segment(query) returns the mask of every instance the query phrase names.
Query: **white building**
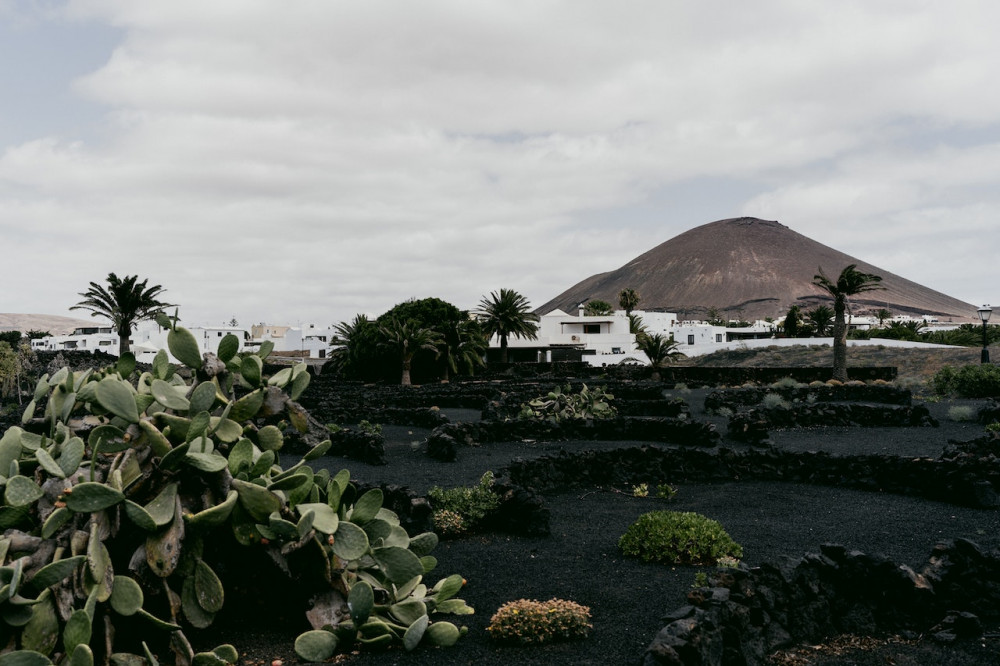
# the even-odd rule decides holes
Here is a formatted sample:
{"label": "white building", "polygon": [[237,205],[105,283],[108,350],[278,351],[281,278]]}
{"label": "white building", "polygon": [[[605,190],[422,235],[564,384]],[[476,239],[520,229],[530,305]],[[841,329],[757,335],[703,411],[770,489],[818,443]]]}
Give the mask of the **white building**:
{"label": "white building", "polygon": [[[580,311],[574,316],[557,309],[539,317],[537,339],[531,340],[508,337],[508,347],[513,360],[548,362],[577,358],[581,356],[584,361],[596,366],[616,364],[628,359],[643,363],[649,362],[642,353],[637,351],[634,334],[630,333],[630,322],[624,311],[616,311],[610,315],[586,316]],[[637,311],[632,314],[641,317],[645,329],[651,334],[657,333],[669,336],[676,323],[676,313]],[[491,347],[499,347],[499,340],[495,335],[491,340]]]}
{"label": "white building", "polygon": [[[117,356],[119,352],[119,336],[111,326],[78,327],[71,334],[46,337],[32,340],[31,345],[33,349],[41,351],[57,351],[68,350],[96,352],[100,351]],[[131,337],[130,349],[138,362],[151,363],[160,349],[166,351],[171,362],[178,362],[169,352],[167,344],[167,330],[152,321],[143,321],[138,324]],[[222,338],[230,333],[236,336],[239,341],[238,351],[242,351],[249,340],[249,334],[240,328],[227,326],[192,326],[187,328],[198,342],[200,351],[215,353]]]}
{"label": "white building", "polygon": [[314,359],[327,359],[330,349],[330,345],[336,334],[334,327],[321,327],[314,324],[304,324],[296,326],[258,324],[251,327],[251,340],[246,344],[251,350],[256,349],[265,341],[270,340],[274,345],[274,354],[284,356],[291,356]]}

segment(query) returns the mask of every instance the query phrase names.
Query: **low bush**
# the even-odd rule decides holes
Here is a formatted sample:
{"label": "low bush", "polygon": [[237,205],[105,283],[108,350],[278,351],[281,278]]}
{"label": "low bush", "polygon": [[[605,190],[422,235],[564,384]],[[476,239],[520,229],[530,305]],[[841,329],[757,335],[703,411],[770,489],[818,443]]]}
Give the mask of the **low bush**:
{"label": "low bush", "polygon": [[490,636],[496,641],[527,645],[540,644],[562,640],[569,640],[585,638],[592,627],[590,609],[575,602],[554,598],[545,602],[522,599],[506,603],[494,614],[487,629]]}
{"label": "low bush", "polygon": [[451,536],[473,530],[488,515],[499,507],[499,498],[492,488],[494,480],[493,472],[488,471],[483,474],[478,485],[469,487],[458,487],[447,489],[435,486],[429,490],[428,495],[434,509],[434,518],[435,528],[440,531],[442,536]]}
{"label": "low bush", "polygon": [[776,381],[771,384],[771,388],[780,389],[791,389],[796,388],[801,386],[801,384],[791,377],[784,377]]}
{"label": "low bush", "polygon": [[976,414],[971,406],[963,405],[956,405],[949,408],[948,414],[949,420],[960,422],[966,422],[975,420]]}
{"label": "low bush", "polygon": [[790,406],[787,400],[786,400],[781,396],[775,393],[767,393],[759,405],[764,409],[770,410],[777,409],[788,409]]}
{"label": "low bush", "polygon": [[967,398],[980,398],[1000,396],[1000,366],[989,364],[973,364],[963,366],[957,370],[949,366],[943,368],[931,378],[934,391],[940,395],[955,395]]}
{"label": "low bush", "polygon": [[629,527],[619,541],[619,547],[625,555],[636,557],[645,561],[672,564],[688,564],[715,565],[723,557],[742,558],[742,547],[733,540],[718,522],[693,512],[654,511],[642,515]]}

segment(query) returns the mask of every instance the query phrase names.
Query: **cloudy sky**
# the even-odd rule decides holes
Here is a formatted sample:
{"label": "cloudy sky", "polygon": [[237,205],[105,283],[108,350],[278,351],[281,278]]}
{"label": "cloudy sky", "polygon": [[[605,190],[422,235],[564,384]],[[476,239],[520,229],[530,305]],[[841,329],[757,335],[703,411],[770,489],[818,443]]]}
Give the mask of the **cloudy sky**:
{"label": "cloudy sky", "polygon": [[361,312],[377,315],[407,298],[437,296],[467,310],[499,287],[517,289],[538,306],[584,277],[612,269],[687,229],[715,220],[746,215],[778,220],[801,234],[975,305],[1000,299],[1000,38],[1000,4],[992,0],[726,1],[448,0],[295,0],[0,0],[0,312],[87,316],[68,310],[91,280],[101,281],[110,272],[139,275],[161,285],[189,323],[336,323]]}

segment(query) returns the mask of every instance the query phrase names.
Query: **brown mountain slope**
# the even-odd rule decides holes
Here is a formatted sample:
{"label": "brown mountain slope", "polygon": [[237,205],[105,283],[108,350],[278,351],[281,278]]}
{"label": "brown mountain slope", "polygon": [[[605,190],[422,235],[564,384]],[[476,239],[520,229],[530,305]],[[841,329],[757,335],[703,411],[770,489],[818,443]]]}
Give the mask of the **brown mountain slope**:
{"label": "brown mountain slope", "polygon": [[47,331],[54,335],[60,335],[72,333],[75,328],[88,326],[107,325],[101,320],[94,320],[80,319],[62,316],[38,314],[26,314],[0,313],[0,331],[9,330],[18,330],[24,333],[30,330]]}
{"label": "brown mountain slope", "polygon": [[857,264],[859,270],[882,276],[885,289],[863,294],[852,301],[852,313],[859,314],[884,307],[894,314],[932,314],[943,320],[969,320],[975,317],[976,307],[925,287],[819,243],[777,222],[745,217],[717,221],[694,228],[663,243],[616,270],[592,276],[573,286],[537,309],[542,315],[556,308],[575,313],[578,303],[588,298],[608,301],[617,307],[619,291],[627,287],[635,288],[641,296],[640,309],[676,312],[683,318],[701,318],[711,308],[716,308],[723,317],[750,319],[783,316],[793,303],[809,309],[830,299],[811,282],[819,268],[833,280],[846,265]]}

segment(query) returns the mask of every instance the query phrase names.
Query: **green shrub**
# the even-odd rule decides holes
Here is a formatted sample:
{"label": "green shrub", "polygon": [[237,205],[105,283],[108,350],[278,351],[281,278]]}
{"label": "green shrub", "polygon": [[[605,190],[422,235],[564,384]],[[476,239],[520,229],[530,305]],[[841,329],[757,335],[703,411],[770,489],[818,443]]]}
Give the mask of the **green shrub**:
{"label": "green shrub", "polygon": [[803,386],[792,377],[783,377],[771,384],[771,388],[778,389],[792,389]]}
{"label": "green shrub", "polygon": [[788,409],[790,406],[787,400],[786,400],[780,395],[773,393],[768,393],[762,398],[760,405],[761,408],[769,410],[780,409]]}
{"label": "green shrub", "polygon": [[643,483],[632,486],[632,495],[635,497],[649,497],[649,488],[647,483]]}
{"label": "green shrub", "polygon": [[960,422],[966,422],[976,420],[976,412],[971,406],[963,405],[954,405],[949,408],[948,414],[949,420]]}
{"label": "green shrub", "polygon": [[557,386],[545,396],[534,399],[522,405],[518,418],[522,420],[546,420],[556,423],[564,420],[609,419],[617,416],[617,411],[612,404],[614,396],[600,387],[591,390],[585,383],[579,392],[573,393],[570,386],[561,387]]}
{"label": "green shrub", "polygon": [[[10,663],[138,663],[176,652],[177,663],[222,665],[239,660],[232,645],[194,656],[184,632],[208,628],[233,594],[216,572],[221,570],[236,588],[247,588],[247,579],[262,597],[297,580],[315,581],[316,604],[350,605],[351,616],[300,635],[294,649],[306,661],[322,661],[341,651],[367,646],[453,645],[462,631],[439,616],[473,612],[454,596],[462,587],[461,575],[448,576],[431,587],[419,583],[437,564],[429,554],[438,538],[431,532],[409,537],[395,514],[384,507],[381,489],[359,494],[348,473],[315,472],[306,464],[329,450],[330,440],[319,443],[288,470],[279,466],[277,455],[288,433],[276,424],[287,423],[302,434],[309,429],[305,411],[296,402],[310,381],[304,364],[282,369],[269,378],[262,373],[269,345],[254,353],[239,353],[236,336],[223,337],[216,354],[203,356],[192,333],[164,319],[170,352],[187,366],[183,376],[161,350],[148,370],[138,374],[132,354],[124,354],[115,366],[76,374],[66,368],[40,379],[18,427],[9,428],[0,440],[0,468],[5,489],[0,507],[0,574],[4,645],[21,649],[5,656]],[[262,559],[273,563],[266,576],[252,565]]]}
{"label": "green shrub", "polygon": [[967,398],[980,398],[1000,396],[1000,366],[989,364],[973,364],[963,366],[957,370],[947,365],[935,374],[932,380],[934,391],[940,395],[954,395]]}
{"label": "green shrub", "polygon": [[380,436],[382,433],[382,425],[377,423],[374,424],[366,420],[361,420],[358,425],[360,431],[365,434],[375,436]]}
{"label": "green shrub", "polygon": [[715,565],[722,557],[742,558],[742,547],[733,541],[718,522],[693,512],[654,511],[642,515],[629,527],[619,541],[619,547],[625,555],[636,557],[648,562],[659,562],[671,564],[698,564]]}
{"label": "green shrub", "polygon": [[656,497],[660,499],[664,499],[668,500],[672,499],[676,496],[677,492],[676,488],[668,484],[665,483],[656,485]]}
{"label": "green shrub", "polygon": [[522,599],[506,603],[494,614],[487,629],[490,636],[496,641],[527,645],[534,645],[563,640],[569,640],[585,638],[592,627],[590,620],[590,608],[573,602],[555,598],[545,602]]}
{"label": "green shrub", "polygon": [[468,530],[466,523],[461,514],[447,509],[439,509],[434,511],[433,516],[433,520],[435,529],[438,534],[443,537],[451,537],[458,536],[464,533]]}
{"label": "green shrub", "polygon": [[[472,530],[489,514],[499,508],[499,498],[493,490],[494,475],[490,470],[483,474],[478,485],[470,487],[458,487],[445,489],[435,486],[429,490],[428,496],[435,511],[435,526],[446,530],[448,534],[456,534]],[[438,523],[440,512],[446,512],[440,518],[442,522]],[[454,515],[458,516],[459,520],[455,520]]]}

